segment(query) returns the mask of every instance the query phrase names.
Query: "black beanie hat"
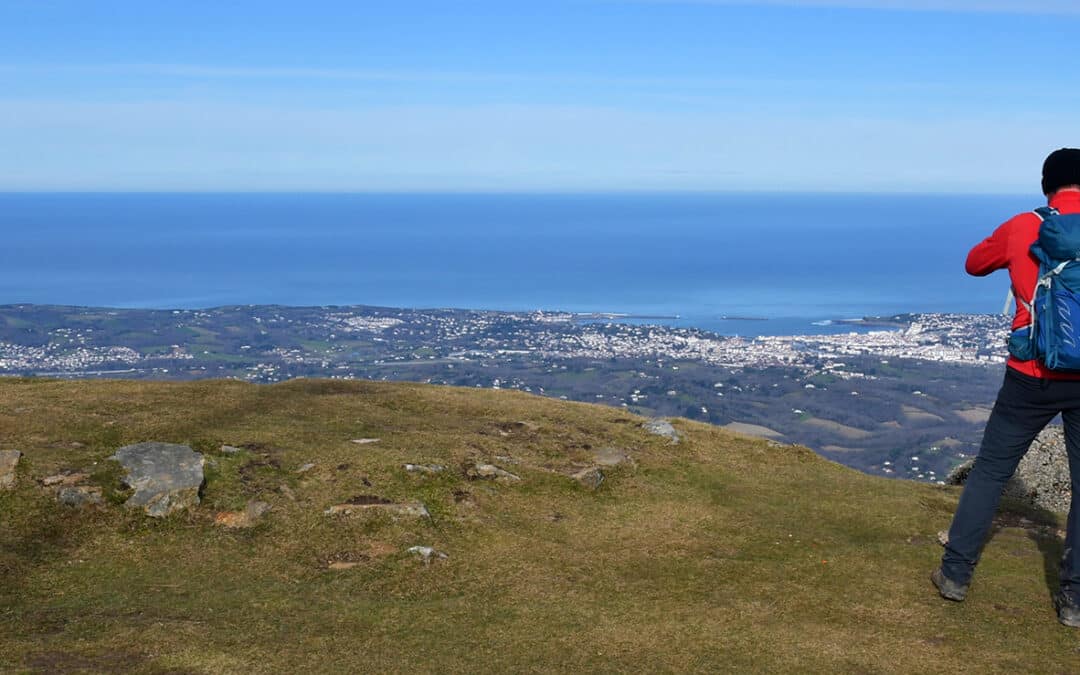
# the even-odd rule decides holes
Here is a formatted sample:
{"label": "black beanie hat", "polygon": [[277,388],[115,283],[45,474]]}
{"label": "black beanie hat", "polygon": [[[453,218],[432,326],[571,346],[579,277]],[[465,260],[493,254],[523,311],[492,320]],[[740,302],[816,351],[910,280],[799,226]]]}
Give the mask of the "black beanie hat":
{"label": "black beanie hat", "polygon": [[1061,187],[1071,185],[1080,185],[1080,149],[1070,148],[1062,148],[1051,153],[1045,160],[1042,171],[1042,186],[1043,194],[1050,195],[1058,191]]}

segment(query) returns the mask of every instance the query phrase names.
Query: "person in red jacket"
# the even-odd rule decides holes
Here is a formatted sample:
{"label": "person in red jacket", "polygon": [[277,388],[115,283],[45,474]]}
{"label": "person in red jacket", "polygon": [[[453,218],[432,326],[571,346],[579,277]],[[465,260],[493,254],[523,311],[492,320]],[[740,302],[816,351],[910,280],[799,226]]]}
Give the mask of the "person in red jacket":
{"label": "person in red jacket", "polygon": [[[1057,414],[1062,416],[1073,487],[1080,488],[1080,374],[1053,372],[1038,360],[1022,360],[1010,355],[1004,381],[986,425],[979,453],[967,479],[950,530],[941,565],[930,577],[943,598],[961,602],[965,597],[1003,490],[1034,438]],[[1012,217],[971,250],[966,261],[966,272],[980,277],[1001,269],[1008,270],[1017,302],[1012,327],[1028,326],[1030,305],[1040,266],[1029,250],[1038,237],[1042,218],[1032,211]],[[1059,589],[1054,598],[1060,623],[1080,628],[1080,515],[1076,488],[1068,518]],[[1080,149],[1064,148],[1049,154],[1043,165],[1042,188],[1050,206],[1065,214],[1080,212]]]}

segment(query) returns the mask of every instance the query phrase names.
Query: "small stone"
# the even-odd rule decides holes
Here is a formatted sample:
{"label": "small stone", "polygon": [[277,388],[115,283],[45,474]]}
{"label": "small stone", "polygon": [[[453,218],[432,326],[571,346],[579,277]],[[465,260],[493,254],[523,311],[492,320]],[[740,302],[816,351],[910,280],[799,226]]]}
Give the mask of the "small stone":
{"label": "small stone", "polygon": [[16,450],[4,450],[0,452],[0,490],[12,489],[15,485],[16,477],[15,470],[22,453]]}
{"label": "small stone", "polygon": [[425,565],[429,564],[434,559],[444,559],[448,558],[448,555],[431,547],[425,546],[413,546],[407,549],[407,552],[416,554],[421,558]]}
{"label": "small stone", "polygon": [[377,438],[360,438],[358,439],[352,439],[352,443],[363,445],[375,443],[379,443],[381,439]]}
{"label": "small stone", "polygon": [[75,485],[88,479],[90,474],[82,473],[66,473],[64,474],[58,474],[46,477],[41,479],[41,484],[46,487],[50,487],[60,485],[68,486]]}
{"label": "small stone", "polygon": [[140,508],[150,517],[160,517],[200,504],[199,491],[204,479],[203,471],[204,457],[185,445],[156,442],[144,442],[119,448],[110,459],[117,461],[128,472],[122,481],[136,491],[124,504],[129,508]]}
{"label": "small stone", "polygon": [[435,474],[445,471],[445,466],[437,464],[415,464],[407,463],[403,465],[404,470],[411,473],[430,474]]}
{"label": "small stone", "polygon": [[601,485],[605,478],[599,467],[590,467],[570,475],[573,479],[585,487],[593,490],[597,489]]}
{"label": "small stone", "polygon": [[222,445],[220,448],[220,453],[228,455],[234,455],[243,452],[241,448],[229,445]]}
{"label": "small stone", "polygon": [[944,547],[948,544],[949,539],[948,532],[944,530],[937,532],[937,540],[940,545]]}
{"label": "small stone", "polygon": [[335,561],[337,562],[332,562],[328,565],[328,569],[333,570],[348,570],[356,567],[362,564],[358,562],[342,561]]}
{"label": "small stone", "polygon": [[325,510],[325,514],[336,516],[350,516],[355,514],[375,512],[383,512],[395,516],[401,516],[419,518],[429,518],[430,514],[422,502],[417,501],[404,503],[376,503],[354,504],[349,503],[334,505]]}
{"label": "small stone", "polygon": [[314,463],[305,463],[298,468],[294,473],[302,474],[307,472],[315,468],[316,464]]}
{"label": "small stone", "polygon": [[514,423],[514,426],[532,432],[536,432],[540,429],[539,425],[530,421],[522,420]]}
{"label": "small stone", "polygon": [[82,507],[100,505],[104,503],[104,501],[101,488],[92,486],[62,486],[57,493],[57,501],[65,505],[72,507]]}
{"label": "small stone", "polygon": [[278,489],[279,492],[291,501],[296,501],[296,496],[293,490],[286,484],[281,484]]}
{"label": "small stone", "polygon": [[480,463],[476,463],[466,469],[466,476],[472,479],[492,479],[500,483],[515,483],[522,480],[520,477],[501,468],[492,464]]}
{"label": "small stone", "polygon": [[671,444],[676,444],[680,442],[681,438],[681,434],[672,426],[670,422],[664,419],[653,419],[643,425],[643,428],[650,433],[668,438]]}

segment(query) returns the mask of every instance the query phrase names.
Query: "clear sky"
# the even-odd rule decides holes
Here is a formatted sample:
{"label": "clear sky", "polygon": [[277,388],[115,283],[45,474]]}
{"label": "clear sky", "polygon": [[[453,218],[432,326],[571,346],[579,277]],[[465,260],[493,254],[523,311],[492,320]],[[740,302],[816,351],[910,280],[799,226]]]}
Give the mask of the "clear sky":
{"label": "clear sky", "polygon": [[1046,154],[1057,147],[1080,145],[1080,84],[1075,57],[1080,31],[1080,0],[438,0],[182,0],[0,0],[0,190],[261,190],[394,191],[792,190],[1038,193],[1039,167]]}

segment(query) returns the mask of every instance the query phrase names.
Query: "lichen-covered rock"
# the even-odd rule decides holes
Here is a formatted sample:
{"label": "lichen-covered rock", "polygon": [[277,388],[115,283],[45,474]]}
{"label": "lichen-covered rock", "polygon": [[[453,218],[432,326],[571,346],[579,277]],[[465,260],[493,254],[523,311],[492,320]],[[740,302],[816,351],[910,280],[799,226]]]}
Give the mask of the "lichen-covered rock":
{"label": "lichen-covered rock", "polygon": [[604,475],[599,467],[588,467],[577,472],[571,475],[573,479],[586,488],[593,490],[598,489],[605,479]]}
{"label": "lichen-covered rock", "polygon": [[16,478],[15,470],[22,453],[16,450],[2,450],[0,453],[0,490],[12,489],[15,486]]}
{"label": "lichen-covered rock", "polygon": [[[1044,429],[1032,444],[1020,463],[1015,474],[1005,488],[1004,495],[1026,501],[1039,507],[1056,512],[1068,511],[1071,503],[1071,483],[1062,427],[1052,426]],[[972,458],[951,469],[946,479],[946,484],[961,485],[965,483],[976,459]]]}
{"label": "lichen-covered rock", "polygon": [[425,565],[430,564],[431,560],[443,559],[447,559],[448,555],[431,547],[425,546],[413,546],[407,549],[407,552],[415,554],[422,560]]}
{"label": "lichen-covered rock", "polygon": [[471,479],[491,479],[500,483],[512,483],[521,482],[522,478],[495,465],[484,463],[476,463],[466,468],[466,476]]}
{"label": "lichen-covered rock", "polygon": [[675,444],[679,443],[681,439],[681,435],[671,424],[667,419],[654,419],[644,424],[643,428],[650,433],[664,437],[669,439],[671,444]]}
{"label": "lichen-covered rock", "polygon": [[370,503],[346,503],[331,506],[324,512],[328,515],[337,516],[348,516],[365,513],[380,512],[386,513],[392,516],[400,516],[416,518],[429,518],[430,514],[423,503],[418,501],[401,503],[377,501]]}
{"label": "lichen-covered rock", "polygon": [[185,445],[156,442],[144,442],[120,448],[110,459],[117,461],[128,472],[122,481],[136,491],[124,504],[130,508],[140,508],[150,517],[164,517],[174,512],[200,504],[199,492],[204,479],[203,469],[204,457]]}
{"label": "lichen-covered rock", "polygon": [[42,486],[47,487],[76,485],[88,479],[90,474],[84,473],[63,473],[45,477],[41,479]]}
{"label": "lichen-covered rock", "polygon": [[402,466],[405,471],[410,473],[427,474],[436,474],[445,471],[445,466],[437,464],[419,464],[405,463]]}
{"label": "lichen-covered rock", "polygon": [[69,486],[65,485],[58,489],[56,498],[59,503],[76,508],[100,505],[104,504],[104,500],[101,487],[92,486]]}

